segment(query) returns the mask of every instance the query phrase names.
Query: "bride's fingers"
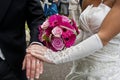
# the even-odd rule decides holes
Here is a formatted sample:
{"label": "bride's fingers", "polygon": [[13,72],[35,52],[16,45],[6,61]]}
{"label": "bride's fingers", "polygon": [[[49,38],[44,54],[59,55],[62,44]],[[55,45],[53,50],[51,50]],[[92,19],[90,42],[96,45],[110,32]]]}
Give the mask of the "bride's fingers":
{"label": "bride's fingers", "polygon": [[28,48],[30,49],[26,49],[26,52],[30,53],[30,52],[34,51],[38,53],[42,53],[47,51],[47,48]]}
{"label": "bride's fingers", "polygon": [[30,53],[37,58],[43,61],[45,61],[45,60],[44,56],[34,52]]}
{"label": "bride's fingers", "polygon": [[37,45],[33,45],[30,47],[29,48],[37,49],[41,49],[41,48],[45,49],[47,47],[43,46]]}
{"label": "bride's fingers", "polygon": [[53,62],[47,59],[42,55],[36,53],[32,53],[32,55],[43,61],[50,63],[54,63]]}
{"label": "bride's fingers", "polygon": [[31,54],[34,53],[36,53],[40,55],[44,56],[44,52],[46,51],[40,50],[32,50]]}
{"label": "bride's fingers", "polygon": [[26,51],[31,54],[34,53],[36,53],[40,55],[44,55],[44,52],[46,51],[39,49],[34,50],[36,49],[30,49]]}
{"label": "bride's fingers", "polygon": [[42,51],[46,51],[47,49],[48,48],[44,48],[40,47],[42,48],[31,48],[28,50],[33,50]]}

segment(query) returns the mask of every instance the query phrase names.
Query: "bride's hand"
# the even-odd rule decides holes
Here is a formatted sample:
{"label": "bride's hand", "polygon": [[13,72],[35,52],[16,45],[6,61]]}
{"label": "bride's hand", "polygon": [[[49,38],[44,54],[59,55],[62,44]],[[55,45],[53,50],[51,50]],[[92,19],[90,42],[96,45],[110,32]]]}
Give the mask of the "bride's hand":
{"label": "bride's hand", "polygon": [[39,59],[48,63],[54,63],[49,60],[44,57],[46,56],[44,56],[47,51],[48,48],[44,46],[38,45],[33,45],[32,47],[27,49],[27,52],[31,52],[31,54]]}

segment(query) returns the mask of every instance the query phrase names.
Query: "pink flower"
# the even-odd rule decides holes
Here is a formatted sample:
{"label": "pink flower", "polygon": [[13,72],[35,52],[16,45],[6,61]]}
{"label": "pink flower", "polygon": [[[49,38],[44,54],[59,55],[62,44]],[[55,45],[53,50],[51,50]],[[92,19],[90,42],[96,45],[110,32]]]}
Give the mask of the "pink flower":
{"label": "pink flower", "polygon": [[61,37],[62,33],[62,29],[59,27],[55,27],[54,29],[53,27],[52,34],[56,37]]}
{"label": "pink flower", "polygon": [[49,23],[47,19],[41,26],[42,29],[47,29],[49,25]]}
{"label": "pink flower", "polygon": [[51,42],[51,43],[54,48],[54,49],[58,50],[62,50],[64,47],[65,46],[62,39],[57,37],[54,37]]}
{"label": "pink flower", "polygon": [[62,22],[70,22],[71,20],[67,17],[63,15],[61,16],[62,18]]}

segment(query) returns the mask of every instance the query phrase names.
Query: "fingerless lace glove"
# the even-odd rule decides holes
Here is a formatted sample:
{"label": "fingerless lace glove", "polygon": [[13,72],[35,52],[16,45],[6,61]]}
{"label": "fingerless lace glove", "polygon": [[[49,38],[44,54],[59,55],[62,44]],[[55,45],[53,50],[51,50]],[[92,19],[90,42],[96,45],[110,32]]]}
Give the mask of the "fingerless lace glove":
{"label": "fingerless lace glove", "polygon": [[45,56],[45,58],[51,61],[56,64],[63,63],[70,61],[76,60],[87,56],[102,48],[103,46],[103,45],[98,35],[96,34],[93,35],[85,40],[76,45],[66,49],[62,51],[54,52],[52,50],[48,49],[44,56]]}

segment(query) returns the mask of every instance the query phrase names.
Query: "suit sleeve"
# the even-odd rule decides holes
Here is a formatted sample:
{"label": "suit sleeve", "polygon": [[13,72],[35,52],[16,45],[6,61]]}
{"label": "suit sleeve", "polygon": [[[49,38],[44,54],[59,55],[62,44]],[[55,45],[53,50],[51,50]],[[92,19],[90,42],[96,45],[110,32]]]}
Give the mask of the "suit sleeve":
{"label": "suit sleeve", "polygon": [[28,0],[27,7],[27,15],[26,13],[27,17],[27,23],[30,30],[30,34],[31,40],[30,38],[30,43],[33,42],[39,42],[38,37],[39,32],[38,29],[39,25],[41,25],[45,20],[45,18],[42,7],[40,3],[40,0]]}

